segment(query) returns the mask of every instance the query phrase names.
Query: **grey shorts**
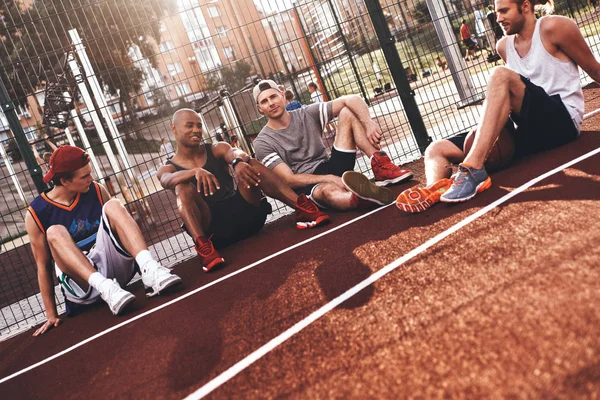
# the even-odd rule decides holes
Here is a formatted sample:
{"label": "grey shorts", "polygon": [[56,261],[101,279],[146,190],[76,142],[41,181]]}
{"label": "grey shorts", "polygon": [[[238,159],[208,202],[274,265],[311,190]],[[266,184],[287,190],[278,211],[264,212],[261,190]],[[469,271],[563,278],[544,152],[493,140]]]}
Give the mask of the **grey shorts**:
{"label": "grey shorts", "polygon": [[[111,229],[103,206],[101,221],[98,230],[95,243],[86,256],[95,269],[105,277],[109,279],[116,279],[121,287],[126,286],[133,277],[136,271],[135,266],[135,260],[123,247],[114,233]],[[82,289],[74,280],[60,270],[59,266],[55,264],[55,270],[60,284],[67,301],[77,304],[92,304],[100,300],[100,294],[96,289],[89,286],[87,291]]]}

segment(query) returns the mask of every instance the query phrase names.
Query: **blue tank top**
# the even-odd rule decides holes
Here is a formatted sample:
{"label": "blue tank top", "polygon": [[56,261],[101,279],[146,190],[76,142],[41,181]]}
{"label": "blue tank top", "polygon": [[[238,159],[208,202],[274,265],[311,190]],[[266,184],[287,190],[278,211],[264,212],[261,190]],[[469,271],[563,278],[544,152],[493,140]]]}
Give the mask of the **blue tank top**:
{"label": "blue tank top", "polygon": [[95,243],[97,233],[102,215],[102,208],[103,204],[102,197],[98,184],[91,182],[89,190],[85,193],[79,193],[70,206],[63,205],[52,200],[46,194],[49,190],[36,197],[31,203],[28,209],[40,230],[45,233],[50,226],[55,225],[62,225],[67,229],[77,246],[83,251],[89,250]]}

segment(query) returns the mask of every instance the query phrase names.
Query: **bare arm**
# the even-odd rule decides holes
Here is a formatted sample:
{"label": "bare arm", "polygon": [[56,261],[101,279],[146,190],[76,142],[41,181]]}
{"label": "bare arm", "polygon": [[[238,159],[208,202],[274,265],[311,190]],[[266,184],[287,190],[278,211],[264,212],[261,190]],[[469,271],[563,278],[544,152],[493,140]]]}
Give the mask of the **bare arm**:
{"label": "bare arm", "polygon": [[541,27],[542,39],[549,39],[550,43],[576,63],[579,66],[596,82],[600,82],[600,64],[595,58],[575,22],[568,18],[559,16],[553,16],[544,19],[544,23]]}
{"label": "bare arm", "polygon": [[508,37],[504,36],[496,43],[496,49],[498,54],[500,55],[504,62],[506,62],[506,44],[507,38]]}
{"label": "bare arm", "polygon": [[112,197],[104,186],[100,184],[97,185],[99,186],[102,198],[102,203],[104,204],[112,198]]}
{"label": "bare arm", "polygon": [[213,155],[218,159],[223,159],[227,164],[231,164],[235,158],[240,158],[246,163],[250,161],[251,157],[241,149],[232,147],[231,145],[225,142],[218,142],[212,146],[213,151]]}
{"label": "bare arm", "polygon": [[187,183],[191,182],[194,177],[196,173],[196,169],[193,169],[181,171],[177,171],[174,166],[170,165],[163,165],[158,169],[157,177],[163,188],[170,190],[174,190],[177,185],[183,183]]}
{"label": "bare arm", "polygon": [[53,264],[51,254],[44,234],[39,228],[35,222],[31,214],[28,212],[25,219],[26,230],[29,236],[31,246],[37,269],[38,282],[47,317],[47,322],[34,332],[33,336],[37,336],[60,324],[54,296],[54,284],[52,275],[53,271]]}
{"label": "bare arm", "polygon": [[292,188],[297,188],[312,184],[321,183],[333,183],[341,187],[344,187],[340,177],[333,175],[296,174],[294,174],[287,164],[281,163],[272,170]]}
{"label": "bare arm", "polygon": [[351,95],[349,96],[344,96],[332,101],[332,112],[333,116],[338,116],[343,108],[346,108],[352,112],[358,119],[365,129],[366,136],[371,144],[376,146],[381,141],[382,133],[379,126],[370,116],[369,110],[367,105],[359,95]]}
{"label": "bare arm", "polygon": [[177,185],[185,183],[191,183],[194,178],[196,179],[198,192],[204,192],[205,196],[213,195],[220,188],[220,184],[214,175],[208,171],[202,168],[196,168],[188,170],[177,171],[173,165],[163,165],[158,171],[157,176],[163,188],[174,191]]}

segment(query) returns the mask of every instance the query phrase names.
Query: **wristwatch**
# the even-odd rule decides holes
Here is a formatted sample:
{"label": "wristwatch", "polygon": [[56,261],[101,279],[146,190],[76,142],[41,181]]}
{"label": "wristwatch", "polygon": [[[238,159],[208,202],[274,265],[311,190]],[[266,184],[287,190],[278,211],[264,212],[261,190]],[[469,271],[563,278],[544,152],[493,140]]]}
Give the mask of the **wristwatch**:
{"label": "wristwatch", "polygon": [[241,162],[245,162],[241,159],[243,158],[238,157],[234,159],[231,164],[232,168],[235,169],[236,165]]}

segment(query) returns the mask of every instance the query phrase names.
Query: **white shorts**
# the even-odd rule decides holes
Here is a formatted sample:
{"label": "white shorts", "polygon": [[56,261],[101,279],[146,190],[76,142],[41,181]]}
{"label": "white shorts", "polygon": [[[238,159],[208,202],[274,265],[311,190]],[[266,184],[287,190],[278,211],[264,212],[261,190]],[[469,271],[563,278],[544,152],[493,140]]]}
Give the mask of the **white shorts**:
{"label": "white shorts", "polygon": [[[116,279],[120,286],[123,287],[132,279],[135,273],[135,260],[119,243],[111,229],[103,206],[102,217],[98,230],[95,244],[86,255],[90,262],[98,272],[108,279]],[[67,275],[61,271],[59,267],[55,263],[55,269],[60,284],[67,299],[73,303],[82,304],[92,304],[100,299],[100,294],[96,289],[89,286],[87,291],[83,290],[76,282]]]}

